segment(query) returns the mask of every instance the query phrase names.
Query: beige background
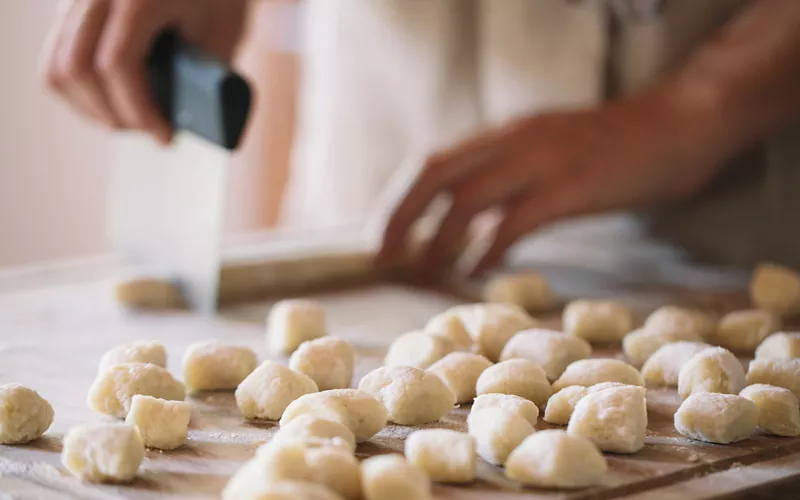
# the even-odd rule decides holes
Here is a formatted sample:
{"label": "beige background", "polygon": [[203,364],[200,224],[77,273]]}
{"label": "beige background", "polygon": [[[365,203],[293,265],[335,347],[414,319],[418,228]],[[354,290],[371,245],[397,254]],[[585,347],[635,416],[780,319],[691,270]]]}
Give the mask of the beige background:
{"label": "beige background", "polygon": [[[39,85],[37,69],[39,51],[53,17],[57,0],[0,0],[0,134],[0,267],[72,258],[107,252],[104,212],[110,153],[110,134],[80,119]],[[248,140],[233,167],[227,229],[236,232],[267,226],[273,222],[285,171],[292,128],[295,64],[293,56],[268,52],[262,37],[251,42],[243,52],[242,62],[249,76],[258,82],[260,98],[250,135],[261,140]],[[275,11],[262,7],[255,17],[261,28],[274,24]]]}

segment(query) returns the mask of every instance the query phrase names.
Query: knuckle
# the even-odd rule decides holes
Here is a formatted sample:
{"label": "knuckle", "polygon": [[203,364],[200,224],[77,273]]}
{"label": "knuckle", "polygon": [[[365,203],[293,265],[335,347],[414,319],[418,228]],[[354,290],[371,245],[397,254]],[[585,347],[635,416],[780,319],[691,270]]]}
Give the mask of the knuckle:
{"label": "knuckle", "polygon": [[63,72],[68,79],[79,83],[87,81],[93,77],[94,69],[90,61],[88,61],[83,58],[73,55],[71,55],[64,61]]}

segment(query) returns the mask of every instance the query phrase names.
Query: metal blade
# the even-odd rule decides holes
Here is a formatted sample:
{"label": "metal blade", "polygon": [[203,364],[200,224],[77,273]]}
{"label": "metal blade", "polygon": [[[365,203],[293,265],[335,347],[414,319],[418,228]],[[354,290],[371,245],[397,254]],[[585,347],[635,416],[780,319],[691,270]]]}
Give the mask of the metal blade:
{"label": "metal blade", "polygon": [[120,252],[138,267],[167,276],[180,287],[189,306],[204,313],[212,313],[216,310],[220,264],[221,243],[224,220],[229,156],[226,150],[186,132],[178,132],[169,147],[163,147],[139,133],[127,133],[120,136],[115,145],[116,160],[111,178],[110,227],[112,242]]}

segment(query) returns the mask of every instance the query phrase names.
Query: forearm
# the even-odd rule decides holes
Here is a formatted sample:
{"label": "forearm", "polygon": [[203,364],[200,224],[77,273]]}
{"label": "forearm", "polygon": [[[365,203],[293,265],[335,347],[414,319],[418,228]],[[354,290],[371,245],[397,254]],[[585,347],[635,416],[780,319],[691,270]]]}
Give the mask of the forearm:
{"label": "forearm", "polygon": [[702,147],[703,151],[695,151],[694,159],[718,163],[800,117],[800,0],[753,0],[711,40],[701,47],[673,74],[652,90],[650,94],[659,96],[671,106],[683,112],[688,131],[696,137],[695,146]]}

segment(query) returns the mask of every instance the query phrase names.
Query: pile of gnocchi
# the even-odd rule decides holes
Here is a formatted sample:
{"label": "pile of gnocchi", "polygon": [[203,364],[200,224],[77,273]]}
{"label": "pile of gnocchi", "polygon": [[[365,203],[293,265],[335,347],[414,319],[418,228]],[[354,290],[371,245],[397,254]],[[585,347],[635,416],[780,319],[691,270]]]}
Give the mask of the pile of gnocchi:
{"label": "pile of gnocchi", "polygon": [[[222,499],[309,498],[324,500],[430,499],[432,482],[465,484],[475,480],[477,459],[502,467],[508,477],[534,487],[572,489],[600,484],[608,468],[603,452],[634,454],[644,447],[648,419],[645,387],[675,387],[683,401],[673,418],[676,431],[689,438],[723,445],[745,439],[757,429],[779,436],[800,436],[800,333],[779,332],[782,318],[800,314],[800,275],[770,263],[756,268],[749,292],[756,309],[732,312],[720,318],[672,305],[655,310],[637,330],[631,311],[619,302],[583,299],[567,304],[562,315],[563,332],[543,328],[528,312],[553,308],[553,297],[546,280],[533,273],[497,277],[486,286],[486,303],[456,306],[431,319],[422,329],[400,336],[391,344],[382,365],[351,386],[356,356],[349,342],[329,336],[324,309],[312,300],[286,300],[274,305],[267,320],[267,346],[273,354],[289,355],[287,365],[270,360],[259,363],[254,350],[210,340],[190,345],[183,356],[183,383],[167,371],[167,350],[158,342],[138,341],[109,350],[103,357],[86,401],[93,410],[125,422],[83,424],[70,429],[64,438],[62,462],[75,476],[90,482],[126,482],[135,478],[147,448],[173,450],[187,441],[191,413],[186,394],[212,390],[234,390],[236,405],[244,419],[279,421],[281,429],[229,480]],[[53,407],[36,392],[19,384],[0,385],[0,444],[23,444],[44,435],[54,419]],[[358,462],[354,450],[388,425],[416,426],[438,422],[457,405],[471,404],[465,433],[436,427],[413,431],[405,441],[404,454],[380,455]],[[627,361],[592,357],[592,345],[619,342]],[[540,414],[543,421],[567,428],[535,431]],[[746,372],[734,353],[755,355]]]}

